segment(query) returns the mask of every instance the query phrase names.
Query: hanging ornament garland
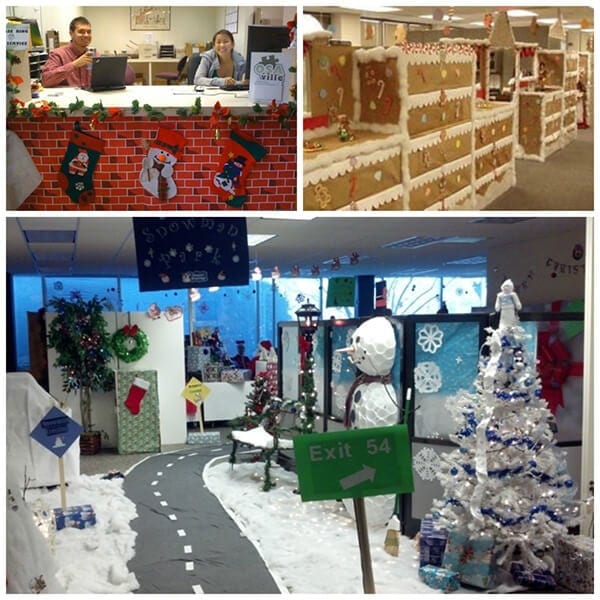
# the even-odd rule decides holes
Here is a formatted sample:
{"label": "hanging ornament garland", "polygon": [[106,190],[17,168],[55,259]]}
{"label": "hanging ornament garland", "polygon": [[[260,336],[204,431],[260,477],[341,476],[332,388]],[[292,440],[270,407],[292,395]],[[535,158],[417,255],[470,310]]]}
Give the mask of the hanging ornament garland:
{"label": "hanging ornament garland", "polygon": [[127,363],[136,362],[147,353],[149,344],[147,336],[137,325],[126,325],[114,333],[111,342],[112,349],[117,357]]}

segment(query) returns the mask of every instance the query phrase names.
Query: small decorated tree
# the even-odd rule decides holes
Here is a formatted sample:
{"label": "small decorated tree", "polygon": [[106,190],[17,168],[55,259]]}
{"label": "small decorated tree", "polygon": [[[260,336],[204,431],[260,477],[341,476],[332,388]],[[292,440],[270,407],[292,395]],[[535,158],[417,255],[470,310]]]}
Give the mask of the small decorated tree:
{"label": "small decorated tree", "polygon": [[55,349],[58,356],[53,365],[61,370],[64,392],[80,391],[80,401],[82,424],[85,433],[92,432],[91,399],[91,392],[97,390],[108,391],[114,387],[114,372],[107,366],[111,357],[110,346],[110,336],[106,329],[107,323],[102,313],[107,301],[96,296],[86,302],[79,292],[73,292],[69,300],[62,298],[54,298],[49,301],[49,307],[57,313],[48,330],[48,347]]}

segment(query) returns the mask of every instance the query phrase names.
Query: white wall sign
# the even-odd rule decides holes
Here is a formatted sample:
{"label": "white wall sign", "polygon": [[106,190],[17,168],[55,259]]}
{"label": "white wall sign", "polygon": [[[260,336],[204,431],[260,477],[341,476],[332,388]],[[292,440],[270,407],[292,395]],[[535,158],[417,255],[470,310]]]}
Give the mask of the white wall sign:
{"label": "white wall sign", "polygon": [[8,50],[18,51],[19,50],[29,50],[29,24],[6,24],[6,46]]}

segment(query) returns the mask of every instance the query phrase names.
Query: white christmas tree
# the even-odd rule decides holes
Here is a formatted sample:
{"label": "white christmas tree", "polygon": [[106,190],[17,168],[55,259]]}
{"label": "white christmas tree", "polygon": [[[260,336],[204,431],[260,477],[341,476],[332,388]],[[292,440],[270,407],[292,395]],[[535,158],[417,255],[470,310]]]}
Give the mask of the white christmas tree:
{"label": "white christmas tree", "polygon": [[526,343],[530,336],[518,323],[517,312],[521,306],[509,280],[498,295],[496,309],[501,311],[499,329],[488,329],[489,334],[481,352],[474,393],[464,393],[448,401],[447,406],[459,429],[451,438],[460,447],[442,456],[442,465],[438,477],[444,489],[444,499],[434,501],[434,512],[441,526],[462,531],[471,537],[490,536],[495,539],[494,550],[497,564],[509,569],[512,560],[520,561],[532,569],[553,570],[554,535],[567,533],[567,527],[575,525],[578,509],[575,499],[575,486],[566,469],[566,453],[557,447],[553,431],[553,417],[541,395],[541,385]]}

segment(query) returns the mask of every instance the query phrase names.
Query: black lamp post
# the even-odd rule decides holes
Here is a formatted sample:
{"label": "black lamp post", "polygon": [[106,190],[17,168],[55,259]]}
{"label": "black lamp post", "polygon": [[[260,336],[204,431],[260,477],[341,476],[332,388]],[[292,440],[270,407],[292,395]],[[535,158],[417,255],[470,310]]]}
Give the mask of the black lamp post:
{"label": "black lamp post", "polygon": [[300,411],[300,428],[302,433],[313,433],[315,414],[314,407],[316,403],[317,393],[315,388],[314,377],[313,337],[318,327],[318,322],[321,312],[314,304],[305,303],[296,312],[300,337],[299,344],[301,359],[301,367],[300,371],[301,381],[301,388],[299,401]]}

